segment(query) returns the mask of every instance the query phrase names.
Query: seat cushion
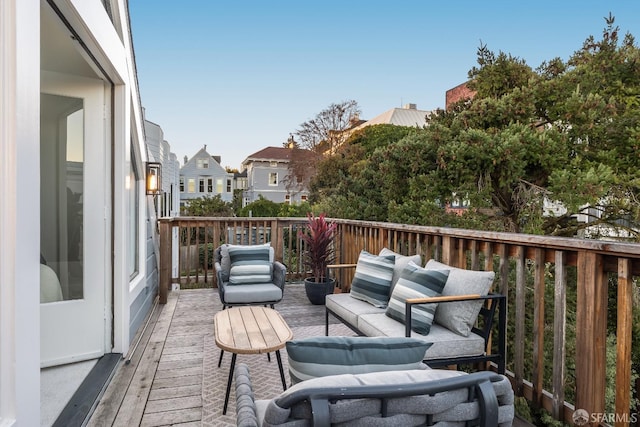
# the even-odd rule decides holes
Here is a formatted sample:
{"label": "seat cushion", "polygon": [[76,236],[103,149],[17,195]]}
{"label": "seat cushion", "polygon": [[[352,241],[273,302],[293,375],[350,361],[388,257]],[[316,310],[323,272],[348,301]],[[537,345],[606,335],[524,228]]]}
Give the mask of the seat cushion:
{"label": "seat cushion", "polygon": [[[395,287],[390,299],[386,312],[389,317],[404,324],[405,320],[405,300],[412,298],[432,297],[439,296],[446,282],[449,273],[448,270],[427,270],[419,266],[412,262],[409,262],[402,272],[399,280]],[[413,305],[411,312],[411,328],[420,334],[427,335],[434,318],[437,304],[427,304]]]}
{"label": "seat cushion", "polygon": [[373,372],[409,370],[427,368],[422,362],[425,352],[432,345],[424,340],[401,337],[333,337],[320,336],[297,340],[293,340],[286,343],[286,347],[288,356],[290,377],[293,384],[313,378],[331,375],[346,374],[355,374]]}
{"label": "seat cushion", "polygon": [[269,250],[269,246],[265,245],[250,245],[244,246],[230,245],[228,249],[230,263],[229,284],[234,285],[267,283],[271,281],[272,277],[272,270],[273,266],[270,260]]}
{"label": "seat cushion", "polygon": [[382,256],[370,254],[369,252],[362,250],[359,256],[353,280],[352,279],[350,295],[354,298],[359,299],[367,302],[377,307],[383,308],[387,306],[390,294],[390,290],[395,262],[395,255],[390,255]]}
{"label": "seat cushion", "polygon": [[[487,295],[493,283],[495,275],[494,271],[475,271],[452,267],[432,259],[428,261],[425,267],[428,270],[436,270],[449,269],[449,276],[442,292],[442,296],[456,296],[470,294],[477,294],[483,296]],[[449,329],[454,332],[464,336],[469,335],[481,309],[483,301],[473,301],[451,302],[440,304],[437,309],[435,315],[435,322]]]}
{"label": "seat cushion", "polygon": [[344,321],[357,328],[358,320],[358,316],[362,314],[377,313],[384,313],[385,309],[383,308],[378,308],[366,302],[351,297],[349,293],[341,293],[337,294],[331,294],[326,296],[325,304],[326,308],[330,310],[338,316]]}
{"label": "seat cushion", "polygon": [[[424,340],[433,344],[425,353],[424,359],[428,362],[428,359],[434,359],[445,358],[455,356],[472,356],[483,355],[485,352],[485,343],[483,338],[473,332],[469,336],[464,337],[445,328],[434,322],[427,336],[412,331],[411,337]],[[364,334],[368,336],[405,336],[405,326],[399,322],[390,318],[384,314],[380,313],[359,315],[357,328]]]}
{"label": "seat cushion", "polygon": [[282,289],[274,284],[272,283],[255,283],[257,284],[239,285],[234,285],[224,284],[224,299],[226,304],[245,304],[267,302],[280,301],[282,298]]}
{"label": "seat cushion", "polygon": [[408,256],[402,255],[391,250],[385,247],[379,253],[379,255],[391,255],[395,256],[395,262],[392,280],[391,285],[390,294],[391,294],[400,277],[401,272],[407,265],[411,260],[417,265],[422,265],[422,260],[419,254]]}

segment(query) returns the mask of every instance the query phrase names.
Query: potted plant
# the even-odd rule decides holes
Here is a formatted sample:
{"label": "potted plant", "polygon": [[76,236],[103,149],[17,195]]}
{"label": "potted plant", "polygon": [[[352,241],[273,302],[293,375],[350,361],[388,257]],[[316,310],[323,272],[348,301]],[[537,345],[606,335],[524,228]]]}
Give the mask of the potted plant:
{"label": "potted plant", "polygon": [[337,224],[326,220],[324,213],[316,216],[312,213],[307,213],[308,221],[305,229],[299,231],[299,237],[304,244],[303,262],[308,272],[310,270],[312,276],[305,279],[305,290],[311,303],[316,305],[324,304],[326,294],[332,293],[335,286],[335,279],[328,278],[328,266],[334,262],[335,258],[335,250],[334,243]]}

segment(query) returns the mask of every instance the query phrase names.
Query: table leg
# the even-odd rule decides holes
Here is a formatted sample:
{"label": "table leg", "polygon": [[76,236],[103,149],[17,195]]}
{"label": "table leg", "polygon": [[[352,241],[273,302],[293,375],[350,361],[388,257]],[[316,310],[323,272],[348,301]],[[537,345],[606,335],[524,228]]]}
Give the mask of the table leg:
{"label": "table leg", "polygon": [[222,366],[221,365],[224,353],[224,350],[220,350],[220,354],[218,364],[218,368]]}
{"label": "table leg", "polygon": [[[227,385],[225,398],[223,410],[223,415],[227,414],[226,413],[229,399],[230,392],[233,376],[237,354],[233,353],[232,355],[231,364],[229,372],[228,382]],[[280,363],[281,375],[282,376],[283,375],[282,371],[282,367]],[[278,360],[279,358],[279,354],[278,356]]]}
{"label": "table leg", "polygon": [[283,369],[281,357],[279,349],[275,351],[278,364],[281,380],[283,385],[283,389],[286,390],[287,389],[286,382]]}

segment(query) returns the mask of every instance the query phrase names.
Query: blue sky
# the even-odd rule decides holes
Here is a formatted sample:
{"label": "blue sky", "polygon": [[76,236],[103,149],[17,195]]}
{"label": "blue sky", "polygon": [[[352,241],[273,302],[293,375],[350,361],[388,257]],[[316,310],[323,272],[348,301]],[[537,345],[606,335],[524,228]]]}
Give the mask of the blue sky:
{"label": "blue sky", "polygon": [[640,41],[640,0],[580,1],[505,1],[349,0],[306,1],[302,0],[227,1],[211,0],[128,0],[141,99],[147,119],[162,126],[166,139],[181,162],[185,155],[192,157],[205,143],[210,154],[222,156],[222,165],[238,168],[247,156],[267,146],[279,146],[306,121],[331,104],[352,99],[358,101],[364,120],[411,102],[425,111],[444,106],[446,90],[466,81],[468,70],[476,64],[476,52],[481,41],[495,52],[502,51],[521,58],[534,68],[543,61],[558,57],[567,60],[591,34],[599,38],[605,25],[604,17],[612,12],[622,33],[630,32]]}

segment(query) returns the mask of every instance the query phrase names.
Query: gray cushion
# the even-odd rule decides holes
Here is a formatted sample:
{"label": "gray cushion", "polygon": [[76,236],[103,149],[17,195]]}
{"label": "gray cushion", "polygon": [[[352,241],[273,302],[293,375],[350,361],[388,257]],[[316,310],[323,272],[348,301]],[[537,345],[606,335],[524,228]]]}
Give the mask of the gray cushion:
{"label": "gray cushion", "polygon": [[391,285],[391,289],[390,294],[391,294],[400,277],[402,271],[411,260],[417,265],[422,265],[422,260],[419,254],[408,256],[402,255],[391,250],[385,247],[379,253],[379,255],[395,255],[395,263]]}
{"label": "gray cushion", "polygon": [[271,281],[272,277],[272,261],[270,263],[269,246],[265,245],[253,245],[239,246],[233,245],[228,247],[230,263],[229,283],[232,285],[241,284],[266,283]]}
{"label": "gray cushion", "polygon": [[236,285],[225,285],[224,292],[224,299],[227,304],[237,304],[254,303],[278,301],[282,299],[282,289],[274,284],[272,283],[264,283],[262,284]]}
{"label": "gray cushion", "polygon": [[[405,323],[405,300],[412,298],[432,297],[439,296],[446,282],[449,273],[448,270],[427,270],[419,266],[412,262],[409,262],[401,274],[401,276],[392,294],[386,311],[386,315],[402,323]],[[421,334],[427,335],[432,324],[437,306],[437,304],[422,304],[412,306],[411,315],[411,329]]]}
{"label": "gray cushion", "polygon": [[[475,333],[471,333],[468,337],[464,337],[445,328],[436,323],[432,324],[428,335],[422,335],[412,331],[410,336],[414,338],[422,339],[433,344],[426,352],[424,358],[427,364],[429,359],[449,358],[453,355],[460,356],[472,356],[483,355],[485,352],[485,343],[483,338]],[[383,313],[372,313],[370,314],[363,314],[358,317],[357,327],[364,334],[368,336],[405,336],[405,328],[404,324],[390,318]]]}
{"label": "gray cushion", "polygon": [[346,374],[354,374],[372,372],[408,370],[426,368],[422,363],[425,352],[432,344],[418,339],[399,337],[331,337],[321,336],[286,342],[286,347],[288,356],[290,377],[293,384],[313,378],[331,375]]}
{"label": "gray cushion", "polygon": [[354,298],[368,302],[376,307],[386,308],[388,302],[395,261],[395,256],[391,255],[383,256],[374,255],[362,250],[359,256],[353,280],[352,279],[350,295]]}
{"label": "gray cushion", "polygon": [[[235,246],[245,246],[243,245],[222,244],[220,248],[220,265],[223,273],[228,278],[231,265],[229,254],[229,248]],[[270,258],[270,262],[274,263],[275,255],[274,250],[268,242],[264,244],[259,246],[268,246],[270,249],[269,254]]]}
{"label": "gray cushion", "polygon": [[[429,260],[425,267],[428,270],[439,270],[448,269],[450,272],[446,283],[442,293],[443,296],[453,296],[469,294],[477,294],[484,296],[488,294],[496,274],[492,271],[476,271],[463,269],[452,267],[434,260]],[[436,311],[435,318],[435,322],[463,336],[469,335],[481,309],[483,301],[466,301],[462,302],[451,302],[440,304]]]}
{"label": "gray cushion", "polygon": [[340,293],[336,294],[331,294],[326,296],[325,304],[326,308],[330,310],[349,324],[357,328],[358,317],[360,314],[377,313],[384,313],[385,309],[375,307],[368,303],[351,297],[349,293]]}

